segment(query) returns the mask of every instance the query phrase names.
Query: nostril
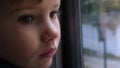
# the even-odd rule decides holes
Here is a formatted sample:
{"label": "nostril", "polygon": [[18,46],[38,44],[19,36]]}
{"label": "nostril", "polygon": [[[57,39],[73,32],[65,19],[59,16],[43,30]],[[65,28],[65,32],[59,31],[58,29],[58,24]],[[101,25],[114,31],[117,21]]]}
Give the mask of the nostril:
{"label": "nostril", "polygon": [[46,42],[45,43],[53,41],[55,38],[55,37],[48,34],[43,34],[41,38],[42,42]]}
{"label": "nostril", "polygon": [[[57,27],[58,26],[52,23],[45,23],[44,26],[41,36],[41,40],[44,42],[49,42],[53,41],[58,38],[59,38],[59,28]],[[45,29],[45,27],[46,27],[46,28]]]}

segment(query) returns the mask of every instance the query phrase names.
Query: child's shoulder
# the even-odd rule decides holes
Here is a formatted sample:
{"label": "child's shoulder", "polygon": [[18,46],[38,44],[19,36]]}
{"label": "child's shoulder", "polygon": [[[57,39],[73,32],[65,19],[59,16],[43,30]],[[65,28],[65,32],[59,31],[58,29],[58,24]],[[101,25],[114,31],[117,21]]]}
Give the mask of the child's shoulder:
{"label": "child's shoulder", "polygon": [[14,65],[3,59],[0,59],[0,68],[19,68]]}

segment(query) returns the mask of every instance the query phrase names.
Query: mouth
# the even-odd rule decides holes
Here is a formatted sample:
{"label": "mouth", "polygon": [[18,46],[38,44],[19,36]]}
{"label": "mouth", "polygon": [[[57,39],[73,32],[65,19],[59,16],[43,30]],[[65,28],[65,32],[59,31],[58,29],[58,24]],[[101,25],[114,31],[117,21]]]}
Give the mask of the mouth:
{"label": "mouth", "polygon": [[53,57],[55,55],[56,49],[57,48],[52,48],[47,51],[39,55],[43,58]]}

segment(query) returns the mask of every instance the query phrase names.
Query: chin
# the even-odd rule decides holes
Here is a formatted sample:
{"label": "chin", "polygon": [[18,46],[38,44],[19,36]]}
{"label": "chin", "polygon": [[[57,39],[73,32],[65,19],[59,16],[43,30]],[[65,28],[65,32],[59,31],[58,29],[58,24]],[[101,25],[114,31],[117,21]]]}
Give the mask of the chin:
{"label": "chin", "polygon": [[50,68],[50,67],[52,64],[52,59],[51,59],[46,63],[45,67],[42,68]]}
{"label": "chin", "polygon": [[52,64],[52,59],[48,59],[50,60],[45,60],[45,61],[41,63],[43,64],[40,64],[40,66],[36,68],[50,68]]}
{"label": "chin", "polygon": [[21,68],[50,68],[52,63],[52,57],[51,59],[49,58],[46,59],[37,61],[33,63],[21,66]]}

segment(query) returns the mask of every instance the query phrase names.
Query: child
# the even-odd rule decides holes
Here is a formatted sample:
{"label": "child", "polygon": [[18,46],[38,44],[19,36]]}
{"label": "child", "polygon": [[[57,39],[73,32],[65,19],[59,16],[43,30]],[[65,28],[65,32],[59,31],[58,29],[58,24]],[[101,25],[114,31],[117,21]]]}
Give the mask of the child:
{"label": "child", "polygon": [[0,67],[1,68],[49,68],[51,64],[52,59],[58,47],[58,46],[60,39],[60,28],[58,18],[59,7],[60,5],[60,0],[0,0],[0,60],[0,66],[8,66],[6,67]]}

